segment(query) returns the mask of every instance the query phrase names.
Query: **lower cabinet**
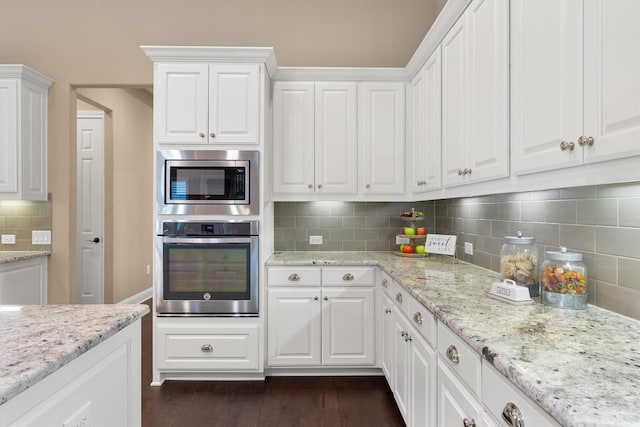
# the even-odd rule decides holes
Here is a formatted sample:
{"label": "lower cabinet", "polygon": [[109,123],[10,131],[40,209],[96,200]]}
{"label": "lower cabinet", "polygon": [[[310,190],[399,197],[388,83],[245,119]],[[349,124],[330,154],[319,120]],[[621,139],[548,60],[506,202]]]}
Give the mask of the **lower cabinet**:
{"label": "lower cabinet", "polygon": [[0,263],[0,304],[47,304],[47,257],[43,257],[34,258],[4,263]]}
{"label": "lower cabinet", "polygon": [[458,426],[471,427],[481,427],[483,420],[483,409],[476,397],[471,394],[451,370],[444,364],[442,360],[438,360],[437,387],[437,427],[444,427]]}

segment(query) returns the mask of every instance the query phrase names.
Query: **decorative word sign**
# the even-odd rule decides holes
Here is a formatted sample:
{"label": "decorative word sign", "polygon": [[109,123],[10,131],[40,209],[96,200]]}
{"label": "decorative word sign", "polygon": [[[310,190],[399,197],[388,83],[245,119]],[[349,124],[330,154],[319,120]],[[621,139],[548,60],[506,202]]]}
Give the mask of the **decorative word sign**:
{"label": "decorative word sign", "polygon": [[438,254],[451,255],[455,255],[457,235],[450,235],[428,234],[425,244],[425,252]]}

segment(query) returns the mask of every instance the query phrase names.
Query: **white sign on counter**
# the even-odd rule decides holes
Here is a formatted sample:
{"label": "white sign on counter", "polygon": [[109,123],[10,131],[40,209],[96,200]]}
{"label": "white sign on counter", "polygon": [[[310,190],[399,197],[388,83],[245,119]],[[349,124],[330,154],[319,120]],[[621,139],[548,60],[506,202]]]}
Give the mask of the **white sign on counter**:
{"label": "white sign on counter", "polygon": [[429,253],[449,255],[455,255],[457,235],[449,235],[429,234],[426,239],[425,246],[425,252]]}

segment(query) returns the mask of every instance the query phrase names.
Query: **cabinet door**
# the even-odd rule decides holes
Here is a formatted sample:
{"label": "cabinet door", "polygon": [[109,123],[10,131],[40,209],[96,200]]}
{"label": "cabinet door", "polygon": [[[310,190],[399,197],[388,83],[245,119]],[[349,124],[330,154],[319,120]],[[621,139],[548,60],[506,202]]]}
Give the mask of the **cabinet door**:
{"label": "cabinet door", "polygon": [[0,79],[0,193],[16,193],[18,189],[18,113],[17,107],[18,103],[18,81],[15,79]]}
{"label": "cabinet door", "polygon": [[411,337],[410,357],[411,375],[409,411],[410,424],[414,426],[434,426],[436,422],[436,352],[422,339],[416,331],[412,329],[410,333]]}
{"label": "cabinet door", "polygon": [[320,288],[304,289],[287,288],[285,289],[269,289],[268,294],[268,365],[273,366],[297,366],[320,365],[321,361],[321,313]]}
{"label": "cabinet door", "polygon": [[586,163],[632,156],[640,154],[640,3],[636,0],[597,1],[589,0],[584,3],[585,22],[584,113],[584,131],[583,135],[594,139],[594,144],[585,146],[584,158]]}
{"label": "cabinet door", "polygon": [[[511,0],[511,128],[512,170],[517,174],[569,167],[582,163],[582,153],[577,144],[577,138],[582,135],[583,77],[583,2],[568,0]],[[560,144],[574,142],[574,150],[561,151]]]}
{"label": "cabinet door", "polygon": [[442,88],[441,71],[441,49],[439,46],[427,61],[425,65],[425,110],[424,114],[425,138],[425,155],[419,159],[414,159],[415,162],[419,161],[422,165],[425,183],[423,187],[425,191],[433,190],[441,188],[442,165],[442,158],[441,154],[442,146],[442,137],[441,133],[442,121],[442,113],[441,92]]}
{"label": "cabinet door", "polygon": [[393,388],[394,380],[394,314],[393,316],[394,308],[393,301],[383,292],[381,292],[381,312],[380,314],[382,318],[381,325],[382,331],[379,335],[382,339],[381,360],[380,364],[389,385]]}
{"label": "cabinet door", "polygon": [[276,82],[273,95],[273,174],[274,178],[273,187],[275,193],[314,193],[314,82]]}
{"label": "cabinet door", "polygon": [[322,365],[373,365],[375,361],[374,328],[374,289],[324,288],[323,292],[322,327]]}
{"label": "cabinet door", "polygon": [[260,96],[259,89],[259,64],[216,64],[209,67],[209,142],[219,144],[259,144],[258,128],[259,124]]}
{"label": "cabinet door", "polygon": [[438,363],[437,382],[437,427],[461,426],[469,424],[478,427],[483,426],[483,411],[481,405],[477,401],[464,387],[451,371],[439,361]]}
{"label": "cabinet door", "polygon": [[156,138],[159,144],[206,144],[208,128],[208,64],[164,64],[157,64],[154,81],[154,118]]}
{"label": "cabinet door", "polygon": [[443,157],[443,182],[445,186],[459,185],[465,183],[465,178],[460,171],[469,167],[467,159],[466,146],[467,136],[467,110],[468,91],[467,66],[467,34],[464,15],[451,29],[441,44],[442,54],[442,135]]}
{"label": "cabinet door", "polygon": [[467,55],[468,73],[468,113],[467,154],[468,182],[476,182],[509,176],[509,125],[508,72],[509,68],[508,55],[509,48],[508,1],[474,0],[463,17],[466,21],[469,47]]}
{"label": "cabinet door", "polygon": [[411,82],[412,94],[412,122],[411,126],[412,134],[412,156],[411,160],[413,181],[411,186],[414,194],[425,192],[426,176],[426,169],[425,164],[427,157],[426,133],[427,129],[426,118],[426,64],[416,75]]}
{"label": "cabinet door", "polygon": [[356,95],[357,91],[355,83],[315,83],[315,178],[316,192],[330,194],[357,194],[357,117],[356,113],[357,101]]}
{"label": "cabinet door", "polygon": [[405,423],[409,424],[409,404],[411,376],[410,355],[410,347],[404,336],[409,332],[409,324],[405,321],[400,312],[394,313],[393,340],[395,369],[394,367],[395,380],[391,387],[393,391],[396,403]]}
{"label": "cabinet door", "polygon": [[361,187],[364,194],[404,194],[405,166],[405,83],[364,83],[360,85],[358,95],[359,99],[358,120],[360,128],[359,135],[361,151],[359,156],[362,173]]}
{"label": "cabinet door", "polygon": [[47,259],[43,257],[0,264],[0,304],[47,304]]}

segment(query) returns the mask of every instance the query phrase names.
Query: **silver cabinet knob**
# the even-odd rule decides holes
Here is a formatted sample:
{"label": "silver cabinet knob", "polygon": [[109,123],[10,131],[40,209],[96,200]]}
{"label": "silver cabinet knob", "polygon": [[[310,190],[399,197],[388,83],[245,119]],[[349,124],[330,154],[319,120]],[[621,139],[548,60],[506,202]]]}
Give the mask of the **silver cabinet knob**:
{"label": "silver cabinet knob", "polygon": [[463,427],[474,427],[476,426],[475,421],[474,419],[464,418],[463,421]]}
{"label": "silver cabinet knob", "polygon": [[211,131],[210,136],[211,138],[215,138],[216,136],[216,134],[212,132]]}
{"label": "silver cabinet knob", "polygon": [[324,296],[323,299],[326,301],[328,301],[329,297],[328,299],[328,296]]}
{"label": "silver cabinet knob", "polygon": [[594,138],[592,137],[581,136],[578,140],[578,144],[581,146],[593,146],[594,142]]}
{"label": "silver cabinet knob", "polygon": [[370,184],[366,184],[365,188],[366,186],[366,189],[368,189],[370,188]]}
{"label": "silver cabinet knob", "polygon": [[312,189],[313,187],[312,183],[311,185],[310,183],[308,186],[309,189]]}
{"label": "silver cabinet knob", "polygon": [[397,302],[402,303],[403,299],[403,298],[401,293],[398,293],[395,298]]}
{"label": "silver cabinet knob", "polygon": [[321,183],[320,185],[319,183],[317,186],[318,189],[321,189],[322,187]]}
{"label": "silver cabinet knob", "polygon": [[354,276],[350,273],[346,273],[343,277],[343,280],[346,281],[352,281],[354,280]]}
{"label": "silver cabinet knob", "polygon": [[201,350],[202,352],[206,352],[208,353],[213,352],[213,346],[209,344],[204,344],[201,346]]}
{"label": "silver cabinet knob", "polygon": [[402,337],[404,337],[408,334],[407,332],[403,330],[404,331],[400,331],[402,332],[400,333]]}
{"label": "silver cabinet knob", "polygon": [[388,281],[387,279],[383,279],[382,284],[382,285],[384,288],[388,288]]}
{"label": "silver cabinet knob", "polygon": [[473,173],[472,172],[472,170],[467,168],[466,167],[463,171],[463,172],[465,175]]}
{"label": "silver cabinet knob", "polygon": [[519,409],[514,403],[508,402],[505,406],[502,413],[502,418],[506,421],[509,426],[514,427],[525,427],[524,418],[521,411]]}
{"label": "silver cabinet knob", "polygon": [[411,342],[412,340],[411,336],[407,333],[404,337],[404,341],[407,342]]}
{"label": "silver cabinet knob", "polygon": [[319,299],[318,295],[317,297],[316,295],[314,298],[315,301],[318,301]]}
{"label": "silver cabinet knob", "polygon": [[385,309],[385,314],[390,314],[391,313],[391,309]]}
{"label": "silver cabinet knob", "polygon": [[454,345],[450,345],[447,349],[446,354],[447,358],[452,362],[457,364],[458,362],[459,364],[459,354],[456,347]]}
{"label": "silver cabinet knob", "polygon": [[462,169],[458,169],[458,175],[461,176],[465,173],[463,171]]}
{"label": "silver cabinet knob", "polygon": [[587,137],[586,145],[589,146],[593,146],[595,141],[593,137]]}
{"label": "silver cabinet knob", "polygon": [[300,276],[298,274],[294,273],[288,276],[288,280],[291,281],[298,281],[300,280]]}
{"label": "silver cabinet knob", "polygon": [[205,137],[205,133],[199,133],[199,137],[204,138]]}
{"label": "silver cabinet knob", "polygon": [[573,151],[575,147],[575,143],[573,142],[569,142],[563,141],[560,143],[560,147],[561,151]]}
{"label": "silver cabinet knob", "polygon": [[419,325],[421,325],[423,321],[422,322],[422,317],[420,312],[416,312],[413,317],[414,322],[418,324]]}

